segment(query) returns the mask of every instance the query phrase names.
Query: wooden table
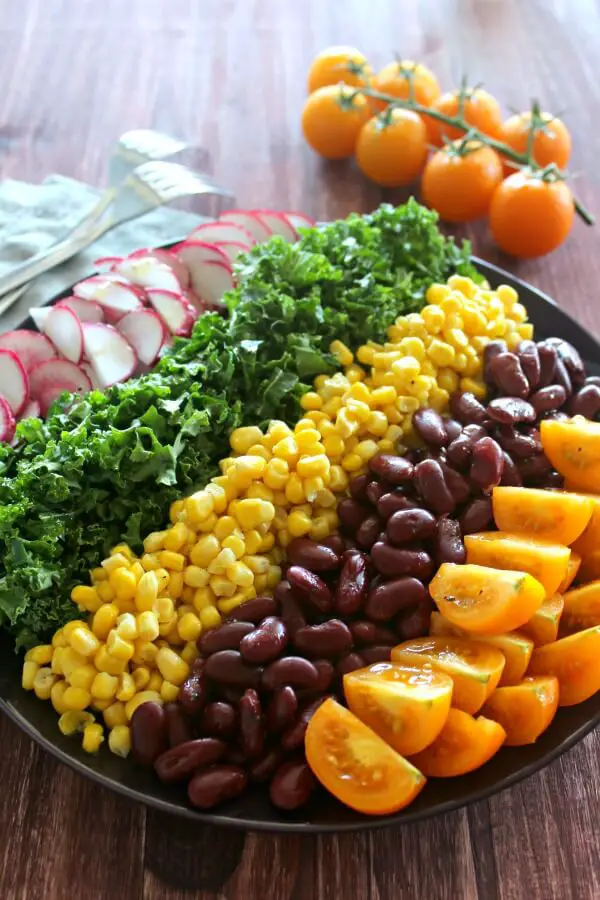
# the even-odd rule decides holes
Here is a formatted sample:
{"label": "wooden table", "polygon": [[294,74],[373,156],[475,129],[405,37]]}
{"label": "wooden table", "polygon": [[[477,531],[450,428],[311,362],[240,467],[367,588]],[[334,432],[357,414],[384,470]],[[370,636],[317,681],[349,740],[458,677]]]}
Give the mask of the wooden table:
{"label": "wooden table", "polygon": [[[525,108],[533,95],[552,111],[564,112],[575,139],[573,170],[584,172],[576,188],[585,203],[600,213],[600,176],[597,161],[600,97],[595,76],[600,30],[600,6],[596,0],[421,0],[140,0],[3,0],[0,18],[0,175],[37,181],[54,171],[102,184],[109,150],[120,133],[134,127],[156,127],[201,145],[206,169],[235,191],[240,207],[296,208],[323,219],[371,209],[384,199],[403,199],[366,183],[351,164],[324,165],[307,149],[300,136],[299,118],[308,63],[320,49],[334,43],[355,43],[380,67],[397,51],[430,64],[448,88],[466,71],[473,81],[483,81],[507,108]],[[600,833],[597,827],[600,739],[596,733],[538,776],[490,800],[420,825],[338,837],[287,837],[247,835],[167,821],[83,780],[45,754],[1,717],[2,799],[0,806],[0,896],[5,900],[80,900],[199,897],[208,900],[292,900],[438,898],[495,900],[593,898],[600,897]],[[472,232],[476,251],[545,289],[589,327],[600,331],[598,232],[577,223],[568,244],[547,259],[519,265],[496,254],[482,228]]]}

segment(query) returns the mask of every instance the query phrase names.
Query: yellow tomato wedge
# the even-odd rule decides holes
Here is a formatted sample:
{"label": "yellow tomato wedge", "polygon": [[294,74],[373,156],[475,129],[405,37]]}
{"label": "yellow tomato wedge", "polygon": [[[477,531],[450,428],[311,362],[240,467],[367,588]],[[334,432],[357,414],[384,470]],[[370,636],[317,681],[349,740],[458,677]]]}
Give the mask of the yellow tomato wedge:
{"label": "yellow tomato wedge", "polygon": [[427,781],[421,772],[389,746],[371,729],[357,718],[354,714],[330,698],[321,705],[311,718],[305,735],[305,747],[307,762],[315,775],[325,788],[344,804],[362,813],[370,815],[383,815],[395,812],[407,806],[421,791]]}
{"label": "yellow tomato wedge", "polygon": [[557,678],[553,676],[526,677],[520,684],[497,688],[483,707],[482,712],[486,717],[499,723],[506,731],[506,746],[521,746],[534,743],[551,723],[557,711],[559,699],[559,684]]}
{"label": "yellow tomato wedge", "polygon": [[453,687],[452,678],[442,672],[383,662],[346,674],[343,679],[345,697],[351,711],[399,753],[404,756],[416,753],[428,746],[439,734],[446,720],[451,703]]}
{"label": "yellow tomato wedge", "polygon": [[560,594],[564,594],[572,584],[577,576],[582,562],[582,558],[576,551],[571,548],[571,552],[567,572],[563,581],[556,591]]}
{"label": "yellow tomato wedge", "polygon": [[534,650],[529,670],[529,675],[553,675],[557,677],[560,689],[559,706],[568,706],[580,703],[592,696],[600,689],[600,625],[563,638],[553,643],[545,645]]}
{"label": "yellow tomato wedge", "polygon": [[583,533],[591,518],[594,505],[590,499],[583,495],[559,491],[530,488],[501,486],[493,489],[492,497],[493,513],[496,524],[500,530],[542,539],[566,545],[570,545]]}
{"label": "yellow tomato wedge", "polygon": [[517,629],[531,618],[545,598],[545,590],[541,583],[525,572],[492,568],[470,564],[462,565],[443,563],[429,585],[430,594],[442,615],[453,624],[471,633],[478,634],[498,634]]}
{"label": "yellow tomato wedge", "polygon": [[498,531],[499,532],[483,532],[466,535],[464,541],[467,552],[467,563],[498,568],[527,572],[543,584],[547,596],[552,596],[566,577],[571,553],[567,546],[531,537]]}
{"label": "yellow tomato wedge", "polygon": [[404,666],[428,668],[447,674],[452,678],[454,685],[452,700],[453,706],[471,713],[477,712],[499,683],[505,664],[504,656],[499,650],[484,643],[447,636],[430,636],[402,643],[391,649],[391,660]]}
{"label": "yellow tomato wedge", "polygon": [[420,753],[410,759],[425,775],[433,777],[453,777],[463,775],[484,765],[498,750],[503,744],[506,734],[504,729],[500,724],[482,716],[475,718],[462,710],[451,708],[445,725],[436,741]]}
{"label": "yellow tomato wedge", "polygon": [[551,598],[546,599],[527,623],[520,627],[521,632],[532,639],[535,647],[544,645],[557,640],[560,622],[564,607],[563,597],[557,593]]}
{"label": "yellow tomato wedge", "polygon": [[600,492],[600,423],[590,421],[581,416],[576,416],[569,420],[543,420],[540,427],[540,435],[544,452],[554,467],[570,482],[577,484],[580,489],[594,493]]}
{"label": "yellow tomato wedge", "polygon": [[593,581],[600,578],[600,549],[589,553],[582,560],[578,575],[578,581],[583,584]]}
{"label": "yellow tomato wedge", "polygon": [[519,683],[526,673],[534,647],[533,641],[521,632],[515,631],[499,635],[488,635],[484,636],[470,634],[447,621],[439,612],[432,612],[429,633],[436,636],[449,635],[475,641],[479,641],[496,648],[501,651],[505,659],[505,665],[498,686],[511,685]]}
{"label": "yellow tomato wedge", "polygon": [[590,554],[596,551],[600,551],[600,496],[590,493],[583,492],[577,495],[584,496],[592,502],[593,508],[591,519],[583,533],[574,543],[572,549],[578,553],[584,559]]}
{"label": "yellow tomato wedge", "polygon": [[560,631],[561,635],[571,634],[600,624],[600,580],[596,580],[568,592],[563,596],[564,608],[560,623]]}

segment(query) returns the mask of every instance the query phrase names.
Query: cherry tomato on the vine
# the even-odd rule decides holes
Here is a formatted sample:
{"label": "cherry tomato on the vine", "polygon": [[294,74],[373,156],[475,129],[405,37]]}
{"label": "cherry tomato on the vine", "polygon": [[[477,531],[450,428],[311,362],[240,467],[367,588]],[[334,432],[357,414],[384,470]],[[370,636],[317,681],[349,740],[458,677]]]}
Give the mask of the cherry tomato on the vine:
{"label": "cherry tomato on the vine", "polygon": [[573,223],[575,210],[572,192],[564,181],[549,179],[541,173],[529,170],[522,170],[511,175],[500,184],[491,199],[489,224],[492,234],[499,247],[507,253],[517,257],[526,258],[541,256],[557,248],[567,238]]}
{"label": "cherry tomato on the vine", "polygon": [[[425,106],[431,106],[440,94],[440,88],[436,76],[425,65],[408,60],[403,60],[389,63],[373,78],[373,86],[377,91],[394,96],[399,99],[408,99],[411,95],[411,81],[416,102]],[[384,109],[386,105],[384,101],[372,99],[372,105],[378,109]]]}
{"label": "cherry tomato on the vine", "polygon": [[[465,88],[463,111],[463,117],[467,124],[494,138],[499,138],[502,126],[502,118],[501,109],[495,98],[482,88]],[[445,140],[454,140],[462,135],[465,130],[433,119],[428,115],[427,125],[431,142],[438,146],[442,145]],[[432,105],[432,109],[451,117],[456,117],[459,113],[461,91],[456,90],[441,95]]]}
{"label": "cherry tomato on the vine", "polygon": [[450,222],[467,222],[484,216],[488,211],[494,192],[502,180],[503,174],[502,162],[497,152],[477,141],[468,141],[458,140],[433,154],[426,164],[422,180],[422,192],[425,203],[438,212],[441,218]]}
{"label": "cherry tomato on the vine", "polygon": [[308,77],[308,94],[312,93],[319,88],[341,82],[353,86],[363,86],[369,81],[372,71],[365,56],[358,49],[348,46],[332,46],[319,53],[310,66]]}
{"label": "cherry tomato on the vine", "polygon": [[394,187],[408,184],[416,179],[423,169],[427,156],[427,130],[420,116],[413,111],[395,108],[388,112],[384,112],[370,119],[361,129],[356,146],[356,159],[358,167],[369,178],[379,185],[386,187]]}
{"label": "cherry tomato on the vine", "polygon": [[[540,112],[539,117],[541,128],[537,129],[533,141],[533,160],[542,167],[554,163],[561,169],[567,166],[571,152],[571,135],[562,120],[548,113]],[[530,132],[532,125],[532,114],[530,111],[514,115],[505,121],[502,127],[501,140],[518,153],[526,153],[528,146]],[[505,165],[507,172],[511,173],[515,171],[515,166],[507,159]]]}
{"label": "cherry tomato on the vine", "polygon": [[302,129],[307,143],[319,154],[330,159],[340,159],[353,155],[360,130],[371,115],[371,110],[364,96],[349,86],[336,84],[321,87],[307,97],[302,113]]}

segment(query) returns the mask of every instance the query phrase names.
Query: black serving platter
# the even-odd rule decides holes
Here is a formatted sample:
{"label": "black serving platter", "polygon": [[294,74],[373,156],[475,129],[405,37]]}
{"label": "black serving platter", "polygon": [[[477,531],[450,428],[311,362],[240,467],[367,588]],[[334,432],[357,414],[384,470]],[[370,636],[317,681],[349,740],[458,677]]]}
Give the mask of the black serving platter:
{"label": "black serving platter", "polygon": [[[367,817],[348,809],[322,790],[299,814],[285,814],[271,806],[265,789],[256,788],[212,812],[198,812],[187,806],[185,790],[163,785],[152,773],[111,754],[105,748],[96,756],[85,755],[78,741],[62,736],[57,727],[57,717],[51,705],[22,690],[20,684],[21,658],[15,655],[6,634],[0,637],[0,707],[37,743],[80,774],[131,799],[167,813],[201,822],[244,830],[299,833],[352,831],[413,822],[450,811],[490,796],[513,785],[543,768],[578,742],[600,723],[600,693],[580,705],[560,709],[553,723],[534,745],[521,748],[504,748],[485,766],[470,775],[444,780],[431,779],[416,801],[404,811],[388,817]],[[547,296],[503,270],[474,257],[474,262],[493,287],[503,283],[514,286],[526,307],[538,338],[560,336],[578,348],[592,374],[600,374],[600,343]],[[20,327],[33,328],[33,322],[28,318]],[[71,293],[67,291],[49,302],[54,302]]]}

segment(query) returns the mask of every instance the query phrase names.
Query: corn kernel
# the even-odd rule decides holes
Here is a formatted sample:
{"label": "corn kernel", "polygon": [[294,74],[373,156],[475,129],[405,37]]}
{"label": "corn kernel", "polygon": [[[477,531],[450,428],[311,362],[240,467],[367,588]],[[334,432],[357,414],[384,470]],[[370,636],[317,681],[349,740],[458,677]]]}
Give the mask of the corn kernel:
{"label": "corn kernel", "polygon": [[100,672],[95,677],[90,689],[91,697],[102,700],[110,700],[115,697],[118,687],[119,681],[117,677],[104,672]]}
{"label": "corn kernel", "polygon": [[178,633],[182,640],[187,642],[197,640],[202,631],[202,625],[198,616],[191,612],[187,612],[179,620],[177,626]]}
{"label": "corn kernel", "polygon": [[173,600],[177,600],[181,598],[184,586],[183,572],[171,572],[167,590],[169,597]]}
{"label": "corn kernel", "polygon": [[116,693],[117,700],[126,702],[133,697],[136,691],[136,685],[132,675],[128,672],[123,672],[118,678],[118,683]]}
{"label": "corn kernel", "polygon": [[189,530],[187,526],[183,521],[179,521],[168,531],[164,539],[164,550],[178,552],[186,544],[189,534]]}
{"label": "corn kernel", "polygon": [[63,697],[64,703],[69,710],[84,710],[90,705],[92,698],[90,691],[80,688],[69,686],[65,691]]}
{"label": "corn kernel", "polygon": [[160,695],[164,703],[173,702],[177,699],[179,692],[179,686],[174,684],[167,680],[164,680],[160,690]]}
{"label": "corn kernel", "polygon": [[147,687],[150,677],[150,670],[145,666],[139,666],[132,671],[132,676],[135,686],[136,692],[141,692]]}
{"label": "corn kernel", "polygon": [[86,726],[94,723],[94,717],[92,713],[83,711],[83,709],[72,708],[60,716],[58,723],[59,729],[64,736],[73,736],[74,734],[81,733]]}
{"label": "corn kernel", "polygon": [[168,532],[164,530],[162,531],[152,532],[143,540],[144,551],[149,554],[157,552],[164,548],[164,540]]}
{"label": "corn kernel", "polygon": [[261,442],[263,437],[262,431],[257,426],[248,426],[235,429],[230,436],[230,444],[235,453],[240,454],[245,454],[249,448],[253,445]]}
{"label": "corn kernel", "polygon": [[167,550],[163,550],[158,553],[158,559],[161,566],[168,570],[176,572],[182,572],[185,565],[186,560],[183,554],[176,552]]}
{"label": "corn kernel", "polygon": [[184,500],[180,499],[172,503],[169,512],[169,518],[171,523],[174,524],[181,518],[184,513]]}
{"label": "corn kernel", "polygon": [[68,686],[64,680],[57,680],[52,686],[50,694],[50,700],[55,711],[60,715],[61,715],[69,710],[64,702],[64,694]]}
{"label": "corn kernel", "polygon": [[53,636],[51,642],[54,649],[68,646],[68,642],[66,637],[62,628],[56,631]]}
{"label": "corn kernel", "polygon": [[175,684],[180,685],[187,677],[190,670],[188,664],[177,654],[170,648],[161,648],[158,653],[157,658],[157,666],[163,678]]}
{"label": "corn kernel", "polygon": [[113,754],[126,758],[131,750],[131,737],[130,728],[126,725],[117,725],[110,730],[108,738],[108,742],[109,748]]}
{"label": "corn kernel", "polygon": [[196,641],[187,642],[180,652],[182,659],[191,666],[194,661],[199,657],[199,652],[196,646]]}
{"label": "corn kernel", "polygon": [[100,597],[96,588],[84,585],[77,585],[72,589],[71,598],[77,605],[89,612],[95,612],[100,606],[102,602]]}
{"label": "corn kernel", "polygon": [[97,674],[97,670],[94,665],[88,663],[88,664],[75,668],[68,674],[67,679],[68,682],[71,686],[81,688],[89,692],[92,683]]}
{"label": "corn kernel", "polygon": [[[199,539],[190,552],[190,558],[192,563],[197,566],[203,568],[207,568],[209,564],[217,555],[221,548],[218,538],[214,535],[205,535]],[[232,531],[235,527],[235,521],[231,518],[232,526]]]}
{"label": "corn kernel", "polygon": [[149,571],[144,573],[137,584],[134,601],[137,612],[144,612],[153,610],[156,606],[159,590],[159,582],[156,571]]}
{"label": "corn kernel", "polygon": [[311,517],[305,513],[293,511],[288,517],[287,522],[287,529],[291,537],[300,537],[309,533],[312,525]]}
{"label": "corn kernel", "polygon": [[[22,687],[26,690],[33,690],[34,686],[35,678],[40,667],[37,663],[31,660],[24,660],[22,671]],[[51,669],[50,671],[53,675],[53,674]]]}
{"label": "corn kernel", "polygon": [[94,658],[94,664],[97,670],[101,672],[106,672],[112,675],[119,675],[125,668],[127,663],[127,659],[118,658],[110,654],[106,646],[101,646]]}
{"label": "corn kernel", "polygon": [[228,615],[235,609],[239,607],[242,603],[246,602],[246,598],[242,592],[237,592],[229,598],[222,599],[218,601],[218,610],[224,615]]}
{"label": "corn kernel", "polygon": [[134,650],[134,646],[129,640],[123,639],[115,629],[108,634],[106,648],[110,656],[118,660],[127,661],[133,656]]}
{"label": "corn kernel", "polygon": [[196,589],[192,602],[194,608],[198,613],[202,609],[208,606],[215,605],[216,601],[216,598],[210,586]]}
{"label": "corn kernel", "polygon": [[124,568],[128,570],[130,560],[124,555],[120,553],[117,553],[102,561],[101,565],[109,575],[120,568]]}
{"label": "corn kernel", "polygon": [[128,721],[130,722],[135,712],[143,703],[150,702],[157,702],[162,704],[162,699],[158,691],[150,690],[146,690],[138,693],[129,701],[125,705],[125,710]]}
{"label": "corn kernel", "polygon": [[109,729],[127,724],[127,716],[125,710],[125,704],[119,701],[115,701],[104,710],[103,715],[104,722]]}
{"label": "corn kernel", "polygon": [[449,368],[447,369],[441,369],[438,374],[437,382],[439,387],[445,390],[450,394],[454,393],[458,390],[459,384],[459,378],[456,372]]}
{"label": "corn kernel", "polygon": [[[89,662],[87,658],[70,647],[67,647],[62,650],[58,656],[60,663],[61,672],[66,676],[70,675],[73,670],[79,667],[86,665]],[[54,656],[58,655],[55,653]]]}
{"label": "corn kernel", "polygon": [[268,553],[273,547],[275,542],[275,538],[273,533],[268,533],[263,536],[259,549],[261,553]]}
{"label": "corn kernel", "polygon": [[323,403],[321,396],[315,392],[310,391],[301,396],[300,403],[303,410],[320,410]]}
{"label": "corn kernel", "polygon": [[108,576],[107,572],[99,565],[90,571],[90,578],[94,583],[107,580]]}
{"label": "corn kernel", "polygon": [[221,575],[212,575],[210,582],[210,587],[217,598],[232,596],[236,590],[236,586],[227,578]]}
{"label": "corn kernel", "polygon": [[475,395],[478,399],[482,400],[486,398],[487,394],[486,386],[481,382],[468,377],[465,377],[460,380],[460,391],[469,392]]}
{"label": "corn kernel", "polygon": [[153,611],[148,610],[138,614],[136,622],[137,634],[142,641],[153,641],[159,636],[159,622],[157,614]]}
{"label": "corn kernel", "polygon": [[354,453],[349,453],[344,456],[341,461],[341,464],[345,471],[352,473],[359,471],[364,467],[364,462],[358,454]]}
{"label": "corn kernel", "polygon": [[341,493],[347,489],[349,481],[346,473],[341,465],[332,465],[330,475],[329,488],[335,493]]}
{"label": "corn kernel", "polygon": [[137,623],[134,615],[130,613],[123,613],[117,620],[116,630],[119,636],[125,640],[132,641],[138,637]]}
{"label": "corn kernel", "polygon": [[238,502],[236,510],[236,517],[240,525],[244,531],[251,530],[258,527],[263,524],[271,522],[275,514],[275,509],[272,503],[257,499],[243,499]]}
{"label": "corn kernel", "polygon": [[219,612],[215,606],[206,606],[199,610],[198,614],[203,628],[203,630],[209,630],[214,628],[221,624],[222,619]]}

